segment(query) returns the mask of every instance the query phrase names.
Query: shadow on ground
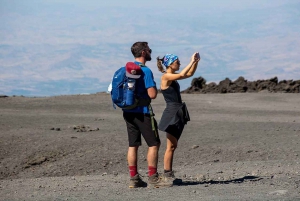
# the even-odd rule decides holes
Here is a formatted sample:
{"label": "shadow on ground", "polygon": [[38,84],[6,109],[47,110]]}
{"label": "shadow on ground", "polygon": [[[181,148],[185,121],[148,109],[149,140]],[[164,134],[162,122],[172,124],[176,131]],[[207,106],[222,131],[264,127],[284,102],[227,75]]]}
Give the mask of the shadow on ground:
{"label": "shadow on ground", "polygon": [[250,181],[255,182],[263,179],[262,177],[250,176],[244,176],[244,177],[228,180],[224,180],[220,181],[216,180],[204,181],[186,181],[182,180],[182,182],[176,182],[177,184],[174,183],[174,185],[182,186],[195,185],[212,184],[225,184],[240,183],[247,182],[245,181]]}

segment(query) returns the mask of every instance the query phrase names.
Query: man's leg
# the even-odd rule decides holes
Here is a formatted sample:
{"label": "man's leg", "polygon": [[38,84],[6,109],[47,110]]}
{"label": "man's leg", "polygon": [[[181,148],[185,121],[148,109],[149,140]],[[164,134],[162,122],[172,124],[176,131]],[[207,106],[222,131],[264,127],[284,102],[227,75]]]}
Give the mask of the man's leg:
{"label": "man's leg", "polygon": [[127,155],[127,159],[129,168],[130,176],[129,188],[134,188],[143,187],[147,186],[145,182],[143,182],[138,173],[137,167],[138,149],[141,144],[141,134],[139,130],[139,129],[134,122],[136,118],[136,114],[133,114],[124,112],[123,115],[124,118],[126,123],[128,135],[129,146]]}
{"label": "man's leg", "polygon": [[173,182],[164,182],[157,172],[158,155],[159,145],[157,146],[152,146],[148,148],[148,153],[147,157],[148,161],[148,165],[149,173],[148,171],[149,178],[148,180],[151,187],[157,188],[162,187],[171,187],[173,184]]}
{"label": "man's leg", "polygon": [[[160,139],[158,133],[157,127],[157,123],[155,119],[153,118],[152,120],[150,116],[145,115],[144,118],[143,123],[140,127],[140,129],[145,140],[148,146],[147,160],[148,164],[148,175],[149,177],[157,173],[158,153],[160,145]],[[153,119],[153,123],[152,121]],[[154,129],[153,127],[154,125]]]}
{"label": "man's leg", "polygon": [[131,177],[135,176],[137,173],[137,160],[138,146],[134,146],[136,147],[129,147],[128,149],[128,153],[127,157],[128,163],[130,174]]}
{"label": "man's leg", "polygon": [[138,173],[137,168],[137,163],[138,147],[140,146],[136,146],[134,147],[129,147],[128,150],[128,156],[127,154],[128,164],[129,168],[130,176],[129,188],[133,188],[144,187],[147,185],[145,182],[143,182]]}
{"label": "man's leg", "polygon": [[151,121],[150,118],[147,122],[149,123],[144,123],[144,128],[148,128],[144,130],[142,130],[142,133],[148,146],[147,160],[148,162],[148,174],[149,178],[148,179],[148,183],[149,187],[159,188],[160,187],[169,187],[173,185],[173,183],[169,182],[167,183],[162,181],[162,179],[159,175],[157,171],[158,159],[158,153],[160,145],[160,140],[157,129],[157,125],[156,121],[154,122],[155,130],[154,132],[152,129]]}
{"label": "man's leg", "polygon": [[152,146],[148,148],[147,160],[148,162],[148,175],[151,176],[157,172],[158,155],[159,145],[157,146]]}

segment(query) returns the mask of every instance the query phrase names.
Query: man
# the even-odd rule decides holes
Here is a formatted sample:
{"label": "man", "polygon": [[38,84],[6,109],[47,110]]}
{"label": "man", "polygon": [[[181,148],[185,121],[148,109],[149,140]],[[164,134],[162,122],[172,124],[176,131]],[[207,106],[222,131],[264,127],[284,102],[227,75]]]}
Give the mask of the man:
{"label": "man", "polygon": [[[137,168],[138,149],[141,144],[141,136],[142,134],[148,146],[147,160],[148,164],[148,185],[155,187],[160,187],[161,178],[158,175],[157,170],[158,156],[158,152],[160,144],[160,139],[158,133],[156,120],[154,118],[151,105],[139,106],[133,109],[123,109],[123,115],[127,128],[129,145],[127,157],[130,175],[129,189],[130,188],[146,187],[146,183],[141,178],[138,173]],[[133,73],[132,77],[139,77],[136,81],[135,86],[135,90],[138,96],[148,100],[155,99],[157,95],[157,91],[156,84],[153,77],[152,71],[146,66],[145,67],[146,62],[151,60],[151,53],[152,51],[149,47],[147,42],[136,42],[131,46],[131,51],[135,59],[134,63],[140,66],[141,70],[139,71],[133,65],[126,65],[126,74],[130,77]],[[136,74],[140,72],[140,76]]]}

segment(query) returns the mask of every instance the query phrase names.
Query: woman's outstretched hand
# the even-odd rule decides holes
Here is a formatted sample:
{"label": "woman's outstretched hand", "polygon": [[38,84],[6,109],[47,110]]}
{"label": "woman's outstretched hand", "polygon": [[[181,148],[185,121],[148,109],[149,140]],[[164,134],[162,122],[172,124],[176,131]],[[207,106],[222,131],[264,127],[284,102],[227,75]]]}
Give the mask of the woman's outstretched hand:
{"label": "woman's outstretched hand", "polygon": [[192,62],[199,62],[200,60],[200,56],[199,52],[195,52],[192,57],[192,59],[191,57]]}

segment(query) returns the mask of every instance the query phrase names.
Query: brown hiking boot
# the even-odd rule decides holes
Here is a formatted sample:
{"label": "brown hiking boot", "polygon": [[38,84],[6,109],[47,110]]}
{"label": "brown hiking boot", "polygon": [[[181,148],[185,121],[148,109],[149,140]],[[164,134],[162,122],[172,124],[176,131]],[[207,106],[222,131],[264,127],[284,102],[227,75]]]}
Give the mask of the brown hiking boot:
{"label": "brown hiking boot", "polygon": [[147,185],[147,183],[142,180],[139,175],[140,174],[136,174],[135,176],[130,178],[129,184],[129,188],[133,188],[146,187]]}
{"label": "brown hiking boot", "polygon": [[163,174],[162,175],[162,180],[165,182],[172,183],[174,185],[178,185],[182,184],[182,180],[175,177],[174,172],[175,171],[171,171],[167,172]]}
{"label": "brown hiking boot", "polygon": [[149,176],[148,183],[149,187],[155,188],[164,187],[171,187],[173,186],[173,182],[166,181],[165,182],[162,178],[158,173],[153,174],[152,176]]}

